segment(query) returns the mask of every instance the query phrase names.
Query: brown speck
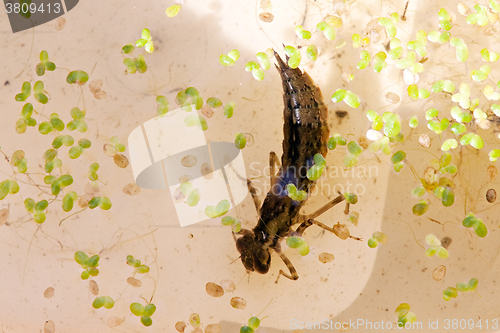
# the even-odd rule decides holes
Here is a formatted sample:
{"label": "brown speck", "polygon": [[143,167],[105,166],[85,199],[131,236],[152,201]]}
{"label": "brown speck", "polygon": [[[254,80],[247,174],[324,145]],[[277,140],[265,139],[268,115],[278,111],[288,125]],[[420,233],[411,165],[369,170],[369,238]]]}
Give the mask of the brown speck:
{"label": "brown speck", "polygon": [[93,280],[89,280],[89,291],[95,296],[97,296],[99,293],[99,287],[97,283]]}
{"label": "brown speck", "polygon": [[9,215],[9,210],[8,208],[4,208],[0,210],[0,226],[6,224],[7,224],[7,220]]}
{"label": "brown speck", "polygon": [[319,261],[326,264],[334,260],[334,255],[329,253],[324,252],[319,255]]}
{"label": "brown speck", "polygon": [[494,203],[496,201],[497,195],[495,190],[493,189],[489,189],[486,193],[486,200],[490,203]]}
{"label": "brown speck", "polygon": [[450,237],[445,236],[441,241],[441,245],[446,249],[448,249],[449,245],[451,244],[452,240]]}
{"label": "brown speck", "polygon": [[347,111],[337,110],[335,113],[335,114],[338,119],[338,124],[340,125],[342,122],[343,118],[347,117],[348,116],[348,112]]}

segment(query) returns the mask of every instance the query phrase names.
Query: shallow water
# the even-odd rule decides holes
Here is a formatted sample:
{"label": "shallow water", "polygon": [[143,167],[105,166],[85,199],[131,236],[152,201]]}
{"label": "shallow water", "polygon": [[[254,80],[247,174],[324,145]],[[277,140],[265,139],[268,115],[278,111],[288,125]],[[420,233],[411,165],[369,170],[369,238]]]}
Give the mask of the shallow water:
{"label": "shallow water", "polygon": [[[59,223],[70,214],[62,212],[57,201],[49,206],[47,219],[39,229],[26,213],[23,202],[28,196],[38,201],[46,197],[24,176],[17,175],[22,191],[1,201],[0,208],[9,208],[8,225],[2,225],[0,252],[4,257],[0,291],[4,299],[0,319],[3,332],[40,331],[48,319],[55,323],[56,332],[106,331],[133,332],[146,330],[129,310],[130,303],[151,301],[156,305],[152,328],[156,331],[174,331],[175,322],[187,320],[192,313],[199,313],[204,326],[219,323],[223,332],[235,332],[252,316],[265,317],[258,332],[290,332],[314,322],[357,322],[359,332],[373,332],[381,322],[397,325],[396,306],[408,302],[425,332],[432,330],[436,321],[440,332],[470,332],[459,320],[474,320],[473,332],[495,331],[498,264],[497,205],[486,202],[485,193],[490,188],[498,188],[499,180],[487,181],[488,151],[499,147],[494,128],[476,131],[485,138],[485,148],[478,152],[469,146],[455,149],[453,162],[461,170],[456,177],[455,204],[447,209],[430,193],[431,207],[425,216],[415,217],[410,210],[418,200],[410,192],[418,183],[408,164],[397,174],[386,156],[364,152],[357,166],[348,171],[341,164],[346,151],[342,146],[329,153],[327,177],[319,182],[317,194],[310,199],[304,212],[312,212],[336,196],[338,191],[358,192],[360,201],[350,208],[360,214],[359,226],[349,225],[340,204],[317,219],[330,226],[338,222],[348,224],[352,235],[362,237],[364,241],[342,240],[313,226],[304,234],[312,252],[304,258],[291,249],[285,251],[300,276],[296,282],[281,278],[277,286],[274,282],[280,269],[287,268],[275,254],[268,275],[246,274],[238,256],[230,229],[216,223],[181,228],[170,193],[164,189],[143,189],[137,197],[122,193],[122,188],[135,180],[131,167],[120,169],[101,149],[115,135],[125,144],[131,131],[156,116],[156,95],[165,95],[173,107],[176,92],[194,85],[203,97],[217,96],[225,103],[233,100],[236,104],[233,118],[225,120],[220,109],[209,119],[205,139],[210,142],[233,142],[235,133],[251,133],[254,143],[242,150],[246,170],[263,198],[270,185],[266,172],[270,150],[281,155],[282,127],[282,90],[278,75],[272,67],[260,83],[244,70],[244,63],[254,59],[254,54],[271,47],[282,52],[282,44],[298,43],[292,27],[300,23],[312,31],[320,18],[337,10],[345,22],[336,42],[328,42],[318,33],[312,38],[322,52],[317,62],[301,65],[321,87],[330,111],[331,135],[338,132],[352,141],[371,128],[364,113],[368,110],[397,112],[403,120],[406,143],[392,150],[404,149],[412,166],[421,174],[431,158],[440,157],[440,138],[434,135],[431,149],[423,149],[418,143],[419,133],[434,134],[426,128],[424,111],[436,105],[439,110],[449,110],[451,101],[444,93],[416,103],[408,98],[401,71],[392,65],[377,74],[371,68],[356,70],[360,50],[350,47],[352,32],[363,32],[371,20],[395,11],[403,13],[404,3],[358,1],[343,9],[342,3],[273,1],[275,20],[269,24],[258,22],[259,3],[201,2],[190,0],[175,19],[165,17],[166,3],[142,5],[133,1],[82,2],[64,16],[66,23],[62,31],[55,31],[55,20],[32,30],[11,34],[5,12],[0,13],[2,57],[0,108],[2,119],[0,145],[7,156],[19,149],[25,150],[30,172],[35,182],[43,185],[43,152],[50,147],[54,134],[43,136],[33,127],[21,136],[14,131],[23,104],[13,100],[24,81],[37,82],[35,68],[40,50],[46,50],[59,69],[42,77],[50,99],[45,107],[31,99],[37,111],[47,116],[56,111],[66,123],[71,119],[68,111],[76,105],[86,110],[89,129],[87,133],[70,133],[76,138],[90,138],[93,146],[75,161],[66,157],[68,147],[61,148],[60,156],[64,156],[62,172],[72,174],[75,180],[70,190],[85,193],[89,164],[99,162],[100,195],[111,198],[112,210],[86,210]],[[419,86],[429,88],[438,77],[469,82],[468,73],[482,65],[478,52],[491,41],[478,29],[468,27],[452,2],[411,1],[405,22],[398,24],[398,37],[408,42],[418,29],[436,30],[440,5],[456,13],[458,24],[452,31],[470,44],[471,61],[464,65],[455,60],[455,49],[450,46],[439,48],[428,42],[429,71],[421,75]],[[75,251],[100,254],[99,296],[110,295],[116,302],[112,309],[93,309],[89,283],[80,279],[81,269],[73,258]],[[150,28],[156,52],[145,56],[148,67],[146,74],[126,74],[120,47],[139,38],[142,28]],[[67,69],[88,71],[91,81],[101,79],[108,97],[98,100],[87,89],[65,83]],[[452,238],[449,259],[427,258],[421,246],[427,234]],[[479,280],[478,292],[462,294],[446,303],[442,298],[442,290],[476,276]],[[228,214],[240,217],[244,228],[253,228],[258,218],[250,196]],[[489,235],[482,240],[460,223],[469,211],[476,212],[488,227]],[[130,254],[152,268],[147,275],[134,275],[143,282],[140,288],[130,287],[125,280],[135,271],[124,260]],[[329,99],[339,87],[356,92],[363,102],[357,110]],[[205,284],[230,278],[236,285],[235,291],[214,299],[205,292]],[[218,63],[218,57],[236,47],[242,54],[234,67],[225,68]],[[372,250],[365,244],[375,230],[386,233],[389,243]],[[351,65],[356,79],[348,84],[341,80],[341,69]],[[432,271],[441,264],[447,267],[447,276],[441,281],[432,280]],[[233,309],[230,304],[231,297],[240,297],[247,301],[246,309]],[[419,115],[420,127],[411,132],[406,122],[411,115]],[[317,259],[322,252],[332,253],[336,259],[324,265]],[[384,99],[387,92],[399,94],[401,102],[393,105]],[[13,172],[7,161],[0,163],[5,180]],[[107,325],[110,316],[125,320],[114,329]],[[498,81],[498,65],[492,64],[491,83]],[[44,298],[44,291],[51,286],[56,291],[52,297]],[[348,45],[337,50],[333,45],[343,38]],[[348,111],[346,118],[337,116],[335,111]],[[478,88],[472,93],[486,101]],[[482,328],[475,326],[481,318]]]}

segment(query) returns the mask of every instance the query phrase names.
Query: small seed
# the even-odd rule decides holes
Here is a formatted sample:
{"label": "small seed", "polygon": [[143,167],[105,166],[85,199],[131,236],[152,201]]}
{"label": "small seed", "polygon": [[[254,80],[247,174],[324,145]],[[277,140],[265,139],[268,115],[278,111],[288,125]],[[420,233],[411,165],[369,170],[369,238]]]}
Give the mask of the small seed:
{"label": "small seed", "polygon": [[219,333],[221,332],[221,328],[219,324],[209,324],[205,329],[205,333]]}
{"label": "small seed", "polygon": [[385,97],[387,101],[393,104],[399,103],[400,102],[400,98],[397,94],[390,92],[388,92]]}
{"label": "small seed", "polygon": [[259,18],[262,22],[269,23],[273,21],[274,19],[274,15],[272,13],[266,12],[264,12],[259,14]]}
{"label": "small seed", "polygon": [[60,31],[64,28],[66,21],[64,17],[59,17],[56,21],[55,27],[56,31]]}
{"label": "small seed", "polygon": [[116,153],[117,155],[117,149],[112,145],[108,143],[105,143],[103,147],[103,151],[106,156],[113,157]]}
{"label": "small seed", "polygon": [[189,321],[192,327],[196,329],[197,328],[199,328],[201,324],[201,320],[199,314],[195,313],[194,313],[190,315]]}
{"label": "small seed", "polygon": [[349,238],[350,234],[349,230],[345,225],[338,223],[337,224],[333,226],[333,231],[336,236],[343,240]]}
{"label": "small seed", "polygon": [[489,189],[486,194],[486,198],[489,203],[494,203],[496,201],[497,195],[495,190],[493,189]]}
{"label": "small seed", "polygon": [[319,261],[323,263],[328,263],[334,260],[334,255],[329,253],[324,252],[319,255]]}
{"label": "small seed", "polygon": [[433,271],[432,276],[435,281],[439,281],[443,279],[445,277],[446,273],[446,268],[444,265],[440,265]]}
{"label": "small seed", "polygon": [[261,0],[260,3],[261,8],[264,10],[269,12],[272,11],[273,7],[271,0]]}
{"label": "small seed", "polygon": [[53,297],[55,292],[55,289],[52,287],[48,287],[44,292],[44,297],[48,299],[49,298]]}
{"label": "small seed", "polygon": [[44,326],[44,333],[54,333],[55,331],[55,325],[53,321],[51,320],[47,320]]}
{"label": "small seed", "polygon": [[426,134],[421,134],[419,138],[419,142],[421,146],[425,148],[429,148],[431,144],[429,136]]}
{"label": "small seed", "polygon": [[358,143],[363,149],[367,149],[369,145],[366,138],[363,136],[359,136],[358,139]]}
{"label": "small seed", "polygon": [[99,79],[97,80],[91,81],[89,84],[89,90],[94,94],[100,91],[103,85],[103,81]]}
{"label": "small seed", "polygon": [[140,287],[142,286],[142,282],[139,280],[133,277],[128,277],[127,280],[127,284],[128,282],[131,286],[136,287]]}
{"label": "small seed", "polygon": [[89,280],[89,290],[93,295],[97,296],[99,293],[99,287],[97,283],[93,280]]}
{"label": "small seed", "polygon": [[179,332],[183,333],[185,330],[186,326],[187,325],[183,322],[180,321],[175,324],[175,329]]}
{"label": "small seed", "polygon": [[196,165],[197,161],[196,157],[193,155],[187,155],[181,159],[181,164],[185,167],[191,167],[195,165]]}
{"label": "small seed", "polygon": [[107,325],[112,328],[116,327],[120,325],[124,322],[124,318],[118,318],[120,317],[112,316],[114,317],[110,317],[107,322]]}
{"label": "small seed", "polygon": [[87,193],[85,194],[79,198],[78,203],[81,208],[85,208],[88,207],[88,202],[95,196],[91,195],[93,194]]}
{"label": "small seed", "polygon": [[126,156],[122,154],[115,154],[113,158],[115,163],[115,164],[121,168],[126,168],[129,164],[129,162]]}
{"label": "small seed", "polygon": [[200,112],[201,110],[202,115],[206,117],[206,118],[210,118],[212,117],[214,113],[213,109],[208,106],[209,105],[205,105],[201,108]]}
{"label": "small seed", "polygon": [[231,280],[225,279],[220,282],[220,286],[227,292],[233,292],[235,289],[235,285]]}
{"label": "small seed", "polygon": [[459,3],[457,7],[460,14],[464,16],[467,16],[471,14],[471,10],[467,5],[463,3]]}
{"label": "small seed", "polygon": [[242,298],[238,297],[233,297],[230,302],[230,303],[233,308],[240,309],[245,309],[246,305],[246,301]]}
{"label": "small seed", "polygon": [[489,165],[487,168],[487,173],[488,179],[490,182],[494,182],[497,178],[498,174],[498,172],[497,168],[493,165]]}
{"label": "small seed", "polygon": [[132,195],[132,196],[140,194],[141,190],[141,188],[137,185],[134,183],[130,183],[123,187],[122,192],[128,195]]}
{"label": "small seed", "polygon": [[209,281],[206,285],[206,291],[208,294],[209,295],[213,297],[220,297],[224,295],[224,289],[220,286],[214,283],[210,282]]}
{"label": "small seed", "polygon": [[101,90],[101,91],[96,92],[94,95],[95,98],[101,100],[99,99],[103,99],[107,97],[107,93],[106,92]]}
{"label": "small seed", "polygon": [[378,43],[380,40],[380,34],[377,30],[373,29],[371,30],[370,31],[370,37],[373,43]]}
{"label": "small seed", "polygon": [[208,163],[203,163],[201,166],[201,171],[200,169],[202,176],[206,179],[212,179],[213,177],[213,171],[211,167]]}
{"label": "small seed", "polygon": [[496,34],[497,32],[497,28],[494,26],[493,26],[486,28],[484,31],[484,35],[487,36],[492,36]]}
{"label": "small seed", "polygon": [[84,192],[87,193],[91,194],[95,196],[100,192],[100,189],[98,185],[94,185],[93,183],[89,183],[85,185]]}
{"label": "small seed", "polygon": [[179,177],[179,181],[181,184],[187,182],[188,182],[192,179],[191,177],[187,175],[182,175],[184,176]]}
{"label": "small seed", "polygon": [[181,188],[179,187],[174,191],[173,196],[173,198],[175,202],[175,203],[179,203],[183,201],[185,197],[183,193],[181,192]]}

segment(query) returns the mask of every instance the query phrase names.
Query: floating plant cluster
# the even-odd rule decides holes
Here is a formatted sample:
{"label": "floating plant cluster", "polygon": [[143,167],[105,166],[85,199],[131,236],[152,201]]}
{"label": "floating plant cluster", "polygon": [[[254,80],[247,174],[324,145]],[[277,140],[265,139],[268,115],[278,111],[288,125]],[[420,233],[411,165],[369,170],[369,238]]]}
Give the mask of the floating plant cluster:
{"label": "floating plant cluster", "polygon": [[[376,20],[379,27],[373,27],[369,33],[353,33],[351,40],[353,49],[359,49],[360,60],[355,65],[359,71],[371,68],[377,73],[383,73],[384,69],[391,67],[401,69],[409,103],[427,99],[426,105],[437,99],[449,101],[449,107],[428,105],[423,113],[416,113],[407,119],[393,111],[378,112],[373,110],[365,111],[372,128],[356,140],[351,141],[336,133],[328,141],[328,150],[339,150],[338,146],[346,147],[343,163],[346,168],[354,168],[363,156],[367,158],[367,153],[389,155],[388,159],[395,172],[400,173],[407,164],[416,179],[416,185],[410,193],[418,200],[411,209],[416,218],[426,214],[437,199],[445,209],[454,205],[457,188],[455,177],[460,173],[461,157],[459,150],[468,149],[482,153],[485,149],[490,162],[496,162],[500,155],[500,147],[492,147],[481,130],[489,130],[495,117],[500,117],[500,81],[494,82],[493,70],[500,57],[498,51],[484,47],[479,51],[458,34],[457,17],[447,8],[438,8],[435,27],[429,30],[417,30],[414,37],[403,39],[398,36],[398,26],[405,18],[394,12]],[[322,34],[336,50],[347,46],[345,40],[337,40],[345,23],[339,13],[325,16],[311,29],[304,25],[295,26],[294,31],[298,41],[293,45],[283,45],[289,67],[298,68],[306,57],[308,62],[317,61],[322,48],[310,43],[314,33]],[[487,5],[477,4],[471,8],[462,2],[457,5],[458,13],[465,18],[465,22],[477,34],[479,30],[487,37],[495,36],[499,24],[500,2],[496,0],[488,0]],[[443,77],[427,84],[419,82],[419,76],[431,70],[434,53],[437,48],[451,48],[458,62],[468,64],[469,71],[466,76],[449,78]],[[418,141],[423,148],[429,148],[432,142],[439,142],[442,155],[430,160],[426,169],[420,172],[411,164],[414,155],[404,149],[401,144],[412,136],[422,122],[430,132],[420,134]],[[265,52],[257,53],[257,61],[249,61],[245,66],[245,71],[251,71],[256,80],[264,80],[264,70],[269,69],[269,59],[273,57],[272,49]],[[346,89],[336,89],[331,98],[334,103],[343,102],[352,109],[364,104],[356,92]],[[463,217],[462,227],[470,228],[481,238],[487,236],[489,230],[481,218],[471,212]],[[428,235],[425,240],[428,245],[425,254],[430,257],[436,255],[446,260],[450,254],[435,235]],[[307,197],[307,193],[288,183],[287,190],[288,196],[294,200],[301,201]],[[370,248],[387,243],[387,236],[377,230],[367,242]],[[315,158],[315,166],[308,171],[308,179],[315,180],[321,176],[319,169],[327,166]],[[288,237],[289,247],[300,248],[305,254],[307,245],[301,237]],[[238,58],[222,54],[220,64],[232,67],[240,56],[239,50],[231,50]],[[343,67],[341,77],[348,83],[356,79],[356,73]],[[403,98],[391,92],[386,94],[387,102],[394,104],[401,103]],[[496,191],[490,188],[486,194],[486,202],[493,203],[496,199]],[[265,12],[273,10],[271,1],[261,1],[261,7]],[[489,164],[487,173],[490,180],[496,178],[489,175],[497,173],[497,167]],[[350,213],[348,219],[357,225],[358,216]],[[383,49],[380,42],[384,33],[387,41]],[[444,294],[454,298],[454,287]],[[262,22],[273,22],[258,16]]]}

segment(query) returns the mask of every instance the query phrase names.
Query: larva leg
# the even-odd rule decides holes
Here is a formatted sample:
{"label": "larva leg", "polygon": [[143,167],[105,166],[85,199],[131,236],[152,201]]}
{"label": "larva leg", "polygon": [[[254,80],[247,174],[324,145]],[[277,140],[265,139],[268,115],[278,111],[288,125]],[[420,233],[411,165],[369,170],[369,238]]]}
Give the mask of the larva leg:
{"label": "larva leg", "polygon": [[332,227],[330,227],[318,221],[312,219],[308,219],[308,220],[304,222],[297,228],[296,232],[302,235],[303,232],[310,226],[314,224],[324,229],[333,233],[338,237],[344,240],[348,238],[351,238],[362,242],[362,238],[353,236],[351,236],[349,230],[345,225],[340,225],[342,224],[338,223]]}
{"label": "larva leg", "polygon": [[350,206],[349,202],[346,202],[346,206],[344,212],[345,215],[348,215],[350,211]]}
{"label": "larva leg", "polygon": [[298,221],[301,222],[305,220],[313,219],[321,215],[327,211],[331,208],[345,200],[345,198],[343,195],[339,195],[331,201],[326,204],[311,214],[301,216],[302,221]]}
{"label": "larva leg", "polygon": [[253,200],[258,215],[260,216],[260,208],[261,204],[259,198],[258,200],[257,192],[250,179],[247,179],[247,184],[248,188]]}
{"label": "larva leg", "polygon": [[275,152],[270,152],[269,158],[270,170],[270,180],[272,185],[273,183],[273,181],[276,175],[276,166],[281,166],[280,162]]}
{"label": "larva leg", "polygon": [[296,270],[290,260],[279,250],[276,251],[287,267],[290,273],[289,275],[282,270],[279,271],[279,274],[275,282],[277,285],[279,277],[282,275],[286,277],[291,280],[297,280],[299,277]]}

